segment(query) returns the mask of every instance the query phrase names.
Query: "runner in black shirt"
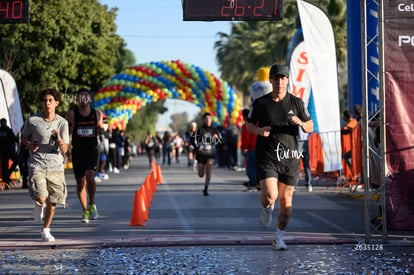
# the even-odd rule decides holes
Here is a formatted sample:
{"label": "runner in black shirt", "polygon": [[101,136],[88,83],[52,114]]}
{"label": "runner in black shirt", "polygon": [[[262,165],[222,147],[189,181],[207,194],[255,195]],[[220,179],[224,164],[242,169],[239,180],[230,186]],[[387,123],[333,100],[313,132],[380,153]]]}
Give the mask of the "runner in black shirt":
{"label": "runner in black shirt", "polygon": [[205,174],[205,184],[203,192],[204,196],[208,196],[208,187],[210,182],[211,176],[211,172],[215,157],[216,157],[216,150],[215,145],[222,142],[221,141],[220,135],[216,127],[212,126],[212,115],[209,113],[203,113],[203,125],[198,128],[194,134],[192,140],[194,144],[197,149],[196,154],[196,159],[198,163],[198,173],[199,177],[203,177]]}
{"label": "runner in black shirt", "polygon": [[76,180],[78,197],[83,209],[82,222],[89,223],[90,219],[94,220],[98,218],[98,212],[95,204],[96,184],[95,179],[98,162],[98,135],[103,134],[103,115],[101,111],[91,107],[92,99],[89,89],[81,88],[77,91],[76,98],[78,105],[67,112],[66,117],[69,124],[69,130],[72,135],[72,155],[74,176]]}
{"label": "runner in black shirt", "polygon": [[298,180],[300,170],[299,161],[301,154],[298,150],[297,141],[298,125],[305,132],[313,132],[313,123],[301,99],[287,93],[289,70],[287,66],[275,64],[270,71],[269,78],[273,88],[272,92],[259,98],[254,101],[248,118],[247,129],[254,134],[258,135],[256,146],[257,172],[257,177],[260,181],[261,187],[261,202],[263,206],[260,220],[262,227],[270,227],[272,220],[272,214],[275,202],[279,195],[279,205],[278,226],[273,243],[273,249],[287,249],[283,239],[284,230],[287,226],[292,210],[292,199],[295,186]]}

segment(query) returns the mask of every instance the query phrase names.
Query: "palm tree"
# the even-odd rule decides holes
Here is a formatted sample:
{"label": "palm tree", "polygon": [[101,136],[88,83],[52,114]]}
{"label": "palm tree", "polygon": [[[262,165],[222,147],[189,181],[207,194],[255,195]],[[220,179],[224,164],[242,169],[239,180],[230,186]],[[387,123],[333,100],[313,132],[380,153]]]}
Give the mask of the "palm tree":
{"label": "palm tree", "polygon": [[[219,39],[214,46],[217,51],[216,58],[223,78],[230,83],[240,92],[244,95],[248,95],[251,84],[256,80],[256,71],[261,67],[270,66],[275,63],[285,63],[287,49],[289,41],[296,31],[296,22],[297,12],[296,1],[286,1],[284,5],[284,19],[281,21],[248,21],[232,23],[230,35],[222,32],[218,33]],[[346,64],[346,58],[345,9],[346,5],[345,0],[318,0],[319,4],[328,14],[332,22],[336,36],[338,64],[344,68]]]}

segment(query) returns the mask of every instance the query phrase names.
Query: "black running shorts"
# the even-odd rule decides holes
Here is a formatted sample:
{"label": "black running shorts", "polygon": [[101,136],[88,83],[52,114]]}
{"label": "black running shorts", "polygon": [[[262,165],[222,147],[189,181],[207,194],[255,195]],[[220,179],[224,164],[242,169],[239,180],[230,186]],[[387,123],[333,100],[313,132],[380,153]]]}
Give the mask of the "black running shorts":
{"label": "black running shorts", "polygon": [[283,166],[279,164],[278,166],[273,163],[257,163],[257,176],[258,180],[262,180],[273,177],[286,184],[292,186],[296,186],[299,178],[300,170],[300,166],[296,165]]}
{"label": "black running shorts", "polygon": [[97,167],[98,159],[98,150],[96,147],[96,150],[89,151],[85,153],[86,152],[79,152],[76,150],[72,150],[72,155],[73,171],[76,179],[81,178],[85,176],[85,171],[88,170],[92,170],[96,171]]}

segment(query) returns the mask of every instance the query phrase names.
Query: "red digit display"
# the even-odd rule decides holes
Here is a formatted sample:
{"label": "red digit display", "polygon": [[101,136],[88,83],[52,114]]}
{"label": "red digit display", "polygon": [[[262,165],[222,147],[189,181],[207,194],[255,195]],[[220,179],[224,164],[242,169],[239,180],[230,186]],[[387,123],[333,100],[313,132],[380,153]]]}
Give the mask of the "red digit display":
{"label": "red digit display", "polygon": [[0,23],[28,23],[29,21],[29,0],[0,0]]}
{"label": "red digit display", "polygon": [[283,16],[283,0],[183,0],[183,21],[244,21],[267,20],[282,20]]}

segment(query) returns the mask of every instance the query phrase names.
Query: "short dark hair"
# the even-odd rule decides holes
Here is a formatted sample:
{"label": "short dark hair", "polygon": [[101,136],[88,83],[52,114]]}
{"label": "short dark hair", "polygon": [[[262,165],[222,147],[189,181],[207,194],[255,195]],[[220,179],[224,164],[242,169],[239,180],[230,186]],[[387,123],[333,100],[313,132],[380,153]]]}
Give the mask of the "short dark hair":
{"label": "short dark hair", "polygon": [[45,89],[41,92],[40,97],[40,101],[43,101],[44,96],[49,95],[53,96],[53,97],[55,100],[60,102],[61,100],[61,94],[56,90],[52,88],[49,88]]}
{"label": "short dark hair", "polygon": [[246,108],[242,110],[242,114],[243,118],[247,118],[250,111],[250,110]]}
{"label": "short dark hair", "polygon": [[205,112],[202,117],[203,119],[207,116],[211,116],[213,115],[209,112]]}
{"label": "short dark hair", "polygon": [[352,114],[349,110],[345,110],[344,112],[343,110],[343,115],[344,119],[347,119],[352,118]]}
{"label": "short dark hair", "polygon": [[90,94],[90,90],[84,87],[81,88],[77,90],[79,91],[76,92],[76,96],[78,96],[80,93],[85,92],[89,94]]}

